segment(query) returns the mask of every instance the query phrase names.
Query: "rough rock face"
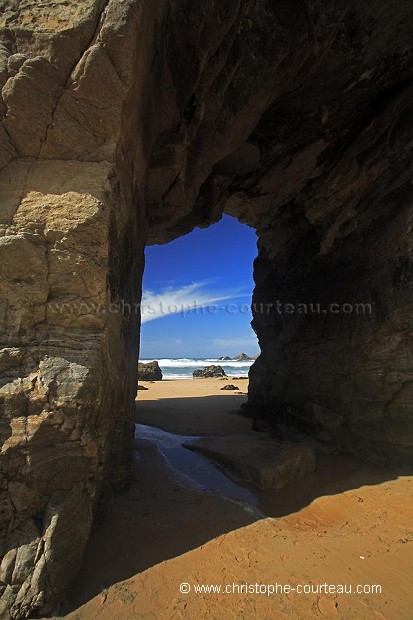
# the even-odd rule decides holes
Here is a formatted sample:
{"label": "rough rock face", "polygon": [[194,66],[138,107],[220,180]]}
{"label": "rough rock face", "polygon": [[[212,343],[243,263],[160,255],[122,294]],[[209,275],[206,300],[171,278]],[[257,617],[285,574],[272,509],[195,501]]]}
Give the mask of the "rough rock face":
{"label": "rough rock face", "polygon": [[[2,222],[0,226],[1,366],[0,398],[1,414],[1,556],[2,605],[10,608],[14,617],[25,617],[32,609],[53,610],[77,570],[90,529],[94,505],[104,486],[124,487],[129,477],[130,450],[132,445],[131,398],[135,394],[136,376],[131,372],[128,361],[131,342],[136,341],[137,317],[130,324],[115,307],[116,300],[130,296],[126,288],[114,280],[108,290],[107,276],[115,271],[108,232],[114,207],[121,210],[122,199],[115,202],[108,176],[108,166],[103,164],[66,162],[24,162],[18,161],[3,170],[1,193]],[[142,256],[138,254],[129,268],[138,279],[142,268]],[[114,229],[112,244],[124,243]]]}
{"label": "rough rock face", "polygon": [[222,367],[218,365],[213,365],[198,369],[193,371],[193,378],[206,378],[225,377],[226,374]]}
{"label": "rough rock face", "polygon": [[157,361],[151,361],[153,362],[146,363],[138,362],[138,380],[149,381],[160,381],[163,377],[161,369]]}
{"label": "rough rock face", "polygon": [[[412,2],[315,0],[276,2],[270,0],[68,0],[61,2],[0,1],[0,259],[1,553],[1,616],[19,618],[52,611],[63,596],[80,561],[98,497],[106,490],[122,488],[128,478],[138,350],[140,286],[145,243],[161,243],[218,220],[224,211],[257,228],[259,253],[255,264],[254,323],[263,352],[250,370],[250,415],[269,421],[278,434],[303,433],[371,460],[411,465],[413,450],[413,339],[413,261],[410,171],[412,136]],[[355,304],[370,304],[371,310],[354,310]]]}
{"label": "rough rock face", "polygon": [[0,617],[20,618],[53,611],[61,601],[78,569],[99,495],[124,488],[130,477],[129,463],[133,452],[133,402],[136,392],[136,363],[140,314],[132,310],[139,301],[146,227],[138,175],[135,186],[123,180],[115,149],[121,149],[121,136],[129,133],[121,125],[121,113],[133,79],[138,79],[132,59],[115,69],[118,55],[124,56],[137,20],[125,25],[127,15],[115,5],[102,16],[103,2],[73,2],[64,3],[2,2],[0,64],[2,90],[0,134],[0,403],[1,410],[0,525],[1,538]]}
{"label": "rough rock face", "polygon": [[[297,246],[288,241],[283,247],[282,254],[273,255],[265,241],[259,243],[259,255],[255,262],[254,325],[263,352],[250,370],[249,413],[270,422],[277,437],[291,437],[291,433],[305,434],[345,452],[352,452],[371,462],[411,467],[413,460],[413,375],[412,356],[413,336],[412,306],[413,278],[412,209],[408,195],[403,189],[387,199],[379,210],[376,203],[364,204],[356,230],[344,240],[337,240],[329,254],[320,254],[312,232]],[[269,299],[275,305],[271,308],[265,307]],[[275,243],[279,233],[275,232],[271,243]]]}

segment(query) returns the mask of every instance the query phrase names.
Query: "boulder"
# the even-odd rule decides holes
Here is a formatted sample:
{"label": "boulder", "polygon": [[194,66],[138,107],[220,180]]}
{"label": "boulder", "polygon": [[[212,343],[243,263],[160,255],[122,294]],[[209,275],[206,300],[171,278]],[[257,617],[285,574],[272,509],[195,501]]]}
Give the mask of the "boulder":
{"label": "boulder", "polygon": [[219,389],[222,390],[226,390],[228,391],[239,390],[239,387],[234,385],[235,384],[228,384]]}
{"label": "boulder", "polygon": [[184,447],[201,453],[209,457],[222,467],[227,474],[235,481],[251,483],[261,490],[274,489],[280,489],[309,474],[315,470],[315,454],[311,446],[303,443],[289,443],[266,438],[256,437],[255,433],[219,437],[206,437],[195,440],[191,440],[183,443]]}
{"label": "boulder", "polygon": [[193,378],[214,378],[225,377],[226,374],[222,367],[218,365],[212,365],[193,371]]}
{"label": "boulder", "polygon": [[146,363],[138,362],[138,380],[143,381],[160,381],[163,377],[162,372],[157,361],[151,361],[153,362]]}
{"label": "boulder", "polygon": [[148,388],[142,385],[137,385],[137,391],[147,391],[148,389]]}
{"label": "boulder", "polygon": [[228,356],[221,356],[223,357],[219,357],[218,360],[221,361],[227,361],[232,359]]}

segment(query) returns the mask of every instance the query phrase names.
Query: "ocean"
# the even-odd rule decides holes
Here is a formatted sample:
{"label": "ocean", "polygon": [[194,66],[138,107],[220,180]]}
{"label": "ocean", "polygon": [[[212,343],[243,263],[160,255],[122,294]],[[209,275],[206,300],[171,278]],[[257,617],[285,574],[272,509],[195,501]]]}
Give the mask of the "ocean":
{"label": "ocean", "polygon": [[[220,360],[213,358],[180,358],[176,359],[168,358],[157,360],[162,371],[164,379],[187,379],[192,378],[192,374],[194,370],[203,368],[207,366],[218,365],[222,367],[228,377],[247,377],[250,366],[253,364],[253,360],[240,361],[236,360]],[[141,362],[146,363],[152,361],[152,359],[140,359]]]}

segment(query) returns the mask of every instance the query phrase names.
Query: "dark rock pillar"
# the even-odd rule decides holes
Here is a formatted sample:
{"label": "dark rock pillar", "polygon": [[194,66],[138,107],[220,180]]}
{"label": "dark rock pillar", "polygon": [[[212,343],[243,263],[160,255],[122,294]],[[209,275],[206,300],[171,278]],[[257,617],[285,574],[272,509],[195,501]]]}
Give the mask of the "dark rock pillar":
{"label": "dark rock pillar", "polygon": [[372,206],[369,215],[356,234],[338,238],[326,254],[319,254],[320,242],[312,226],[303,224],[300,238],[293,237],[283,256],[276,253],[283,234],[275,230],[259,243],[259,255],[255,262],[254,325],[263,352],[250,371],[249,411],[253,416],[269,420],[276,434],[283,437],[293,434],[307,435],[322,442],[319,447],[354,453],[372,462],[411,466],[413,459],[413,226],[410,190],[406,184],[405,190],[389,195],[379,212]]}

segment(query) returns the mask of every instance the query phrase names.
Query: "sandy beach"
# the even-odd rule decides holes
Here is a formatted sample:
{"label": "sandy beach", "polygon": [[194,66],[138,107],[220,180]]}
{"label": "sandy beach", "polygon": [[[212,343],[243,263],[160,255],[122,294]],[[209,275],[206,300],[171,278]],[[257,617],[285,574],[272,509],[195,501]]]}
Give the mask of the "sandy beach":
{"label": "sandy beach", "polygon": [[[148,424],[176,434],[187,435],[224,435],[236,432],[248,432],[251,428],[251,421],[238,415],[239,409],[247,400],[248,378],[237,379],[231,378],[219,379],[187,379],[156,382],[141,382],[148,390],[138,392],[137,421],[143,424]],[[227,391],[220,389],[231,383],[240,389],[235,391]]]}
{"label": "sandy beach", "polygon": [[[413,564],[413,478],[398,471],[378,469],[343,456],[318,456],[316,472],[280,491],[257,492],[245,484],[245,490],[254,494],[261,517],[219,494],[204,492],[183,482],[155,445],[138,434],[134,484],[127,493],[106,503],[95,523],[81,570],[62,617],[72,620],[103,620],[207,618],[211,620],[269,618],[313,618],[410,620],[413,616],[413,595],[411,587],[411,569]],[[138,392],[136,422],[178,435],[221,435],[250,432],[252,422],[238,415],[239,406],[246,400],[247,379],[215,379],[183,380],[142,383],[147,389]],[[222,587],[221,593],[196,593],[197,586],[213,584]],[[220,390],[228,381],[241,388],[233,392]],[[339,586],[353,589],[350,594],[337,591]],[[305,587],[314,590],[300,592]]]}

